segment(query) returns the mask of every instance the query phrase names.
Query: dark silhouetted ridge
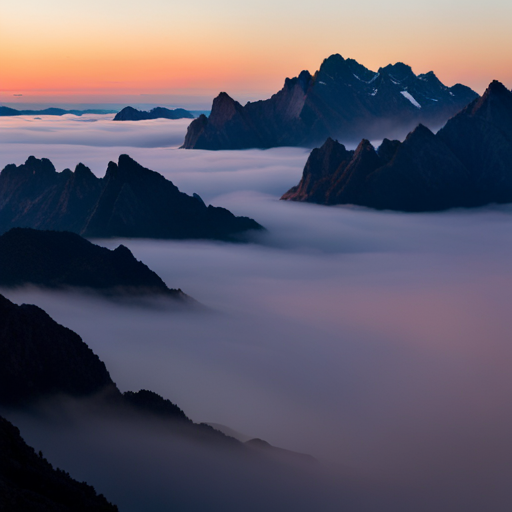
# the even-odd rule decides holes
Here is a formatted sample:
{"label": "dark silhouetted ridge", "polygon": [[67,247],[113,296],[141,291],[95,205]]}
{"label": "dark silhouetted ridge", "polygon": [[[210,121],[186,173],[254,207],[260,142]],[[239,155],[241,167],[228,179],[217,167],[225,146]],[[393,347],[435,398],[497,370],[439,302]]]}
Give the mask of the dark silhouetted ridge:
{"label": "dark silhouetted ridge", "polygon": [[103,495],[97,495],[95,489],[84,482],[80,483],[75,480],[67,473],[59,469],[54,469],[41,453],[37,454],[22,438],[18,429],[5,419],[0,416],[0,511],[5,512],[117,512],[118,508],[107,501]]}
{"label": "dark silhouetted ridge", "polygon": [[207,206],[196,198],[181,192],[173,183],[157,173],[145,168],[126,155],[121,155],[117,164],[110,161],[104,179],[97,178],[84,164],[79,164],[74,173],[68,169],[58,174],[49,160],[29,157],[23,165],[17,166],[10,164],[0,173],[0,234],[14,227],[27,227],[50,230],[71,231],[87,237],[132,237],[186,239],[192,238],[237,241],[244,237],[249,230],[260,230],[264,228],[248,217],[237,217],[224,208]]}
{"label": "dark silhouetted ridge", "polygon": [[[376,152],[367,140],[363,141],[355,152],[348,152],[343,146],[328,139],[322,147],[312,151],[306,164],[301,182],[283,195],[282,199],[313,202],[321,204],[354,204],[376,208],[406,211],[433,211],[456,207],[471,207],[494,203],[512,202],[512,93],[499,82],[493,81],[481,98],[477,98],[447,122],[445,126],[436,134],[420,123],[402,142],[385,139]],[[387,71],[402,78],[409,73],[407,67],[400,66]],[[426,76],[431,81],[436,77]]]}
{"label": "dark silhouetted ridge", "polygon": [[0,286],[13,287],[29,284],[53,288],[73,287],[90,289],[109,294],[158,294],[178,298],[187,297],[179,290],[170,290],[158,275],[141,262],[135,259],[130,250],[122,245],[113,250],[98,246],[72,232],[44,231],[27,228],[14,228],[0,236]]}
{"label": "dark silhouetted ridge", "polygon": [[126,402],[141,411],[153,414],[161,418],[184,421],[190,423],[191,421],[180,408],[169,400],[163,398],[159,395],[151,391],[145,390],[141,390],[137,392],[125,392],[123,396]]}
{"label": "dark silhouetted ridge", "polygon": [[27,115],[43,115],[60,116],[68,114],[79,116],[86,114],[109,114],[116,113],[116,110],[106,109],[97,109],[75,110],[77,109],[68,110],[57,108],[49,108],[41,110],[19,110],[4,106],[0,106],[0,117],[9,117]]}
{"label": "dark silhouetted ridge", "polygon": [[75,397],[89,396],[111,389],[117,390],[104,364],[81,339],[77,334],[54,321],[42,309],[32,305],[15,305],[0,294],[0,406],[21,406],[55,394],[65,394]]}
{"label": "dark silhouetted ridge", "polygon": [[190,112],[181,108],[173,109],[169,109],[162,107],[158,107],[154,108],[149,111],[142,111],[129,106],[127,106],[117,113],[113,120],[116,121],[134,121],[158,119],[162,118],[174,120],[175,119],[193,119],[194,115]]}

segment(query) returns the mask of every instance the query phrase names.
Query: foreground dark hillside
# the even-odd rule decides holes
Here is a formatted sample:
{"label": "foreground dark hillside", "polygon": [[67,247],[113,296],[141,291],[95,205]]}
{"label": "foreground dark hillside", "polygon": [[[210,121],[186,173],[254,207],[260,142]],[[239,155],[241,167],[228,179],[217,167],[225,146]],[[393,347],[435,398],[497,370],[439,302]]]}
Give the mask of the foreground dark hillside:
{"label": "foreground dark hillside", "polygon": [[56,322],[41,309],[33,305],[17,305],[0,295],[0,406],[22,406],[33,403],[42,398],[57,394],[67,394],[77,397],[90,396],[115,386],[104,364],[81,339],[77,334]]}
{"label": "foreground dark hillside", "polygon": [[0,416],[0,511],[5,512],[114,512],[118,510],[117,506],[113,505],[102,495],[97,495],[93,487],[83,482],[79,483],[67,473],[59,469],[54,469],[41,453],[36,454],[33,448],[27,445],[22,438],[18,429],[5,419]]}
{"label": "foreground dark hillside", "polygon": [[456,207],[471,207],[494,203],[512,202],[512,92],[495,80],[489,86],[484,95],[474,101],[455,116],[435,135],[427,127],[420,125],[408,135],[404,142],[385,140],[376,151],[368,140],[363,140],[355,151],[349,151],[341,144],[331,139],[327,140],[321,148],[313,150],[306,164],[300,183],[283,195],[282,199],[330,205],[343,204],[354,204],[380,209],[407,211],[433,211]]}

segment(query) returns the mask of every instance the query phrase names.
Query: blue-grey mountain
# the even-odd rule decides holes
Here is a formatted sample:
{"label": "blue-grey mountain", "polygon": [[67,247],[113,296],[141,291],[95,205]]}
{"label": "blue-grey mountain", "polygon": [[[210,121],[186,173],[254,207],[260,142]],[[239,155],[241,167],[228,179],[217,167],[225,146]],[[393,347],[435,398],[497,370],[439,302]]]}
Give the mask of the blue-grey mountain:
{"label": "blue-grey mountain", "polygon": [[117,164],[110,161],[104,178],[97,178],[84,164],[78,164],[74,172],[68,169],[59,173],[48,159],[28,158],[24,165],[9,164],[0,174],[0,234],[14,227],[28,227],[47,230],[71,231],[86,237],[134,237],[172,239],[189,239],[194,238],[238,241],[250,231],[264,229],[255,221],[246,217],[237,217],[222,207],[206,206],[198,195],[190,196],[181,192],[173,183],[157,173],[141,166],[127,155],[121,155]]}
{"label": "blue-grey mountain", "polygon": [[482,97],[476,99],[455,116],[436,134],[423,125],[419,126],[407,136],[404,142],[385,140],[376,151],[368,140],[363,140],[355,151],[349,151],[341,144],[330,138],[321,147],[312,151],[306,164],[300,183],[283,195],[282,199],[311,202],[325,205],[354,204],[380,209],[407,211],[433,211],[456,207],[472,207],[495,203],[512,203],[512,92],[495,80],[490,85]]}
{"label": "blue-grey mountain", "polygon": [[169,109],[162,107],[158,107],[154,108],[149,111],[142,111],[129,106],[127,106],[115,115],[113,121],[132,121],[149,120],[162,118],[167,119],[192,119],[196,116],[187,110],[181,108],[173,109]]}
{"label": "blue-grey mountain", "polygon": [[346,59],[337,54],[324,60],[320,68],[313,76],[307,71],[302,71],[297,78],[286,79],[283,88],[268,100],[250,102],[243,106],[223,91],[214,100],[210,116],[201,115],[189,125],[183,148],[216,150],[225,149],[266,148],[281,146],[298,146],[313,147],[329,137],[340,139],[344,142],[358,142],[361,138],[378,139],[391,136],[401,137],[420,122],[434,128],[441,126],[453,115],[479,95],[461,83],[448,88],[431,72],[416,76],[408,65],[399,63],[381,68],[376,72],[369,70],[354,60]]}
{"label": "blue-grey mountain", "polygon": [[0,117],[9,117],[27,115],[39,115],[62,116],[68,114],[79,116],[86,114],[107,114],[116,113],[116,110],[104,109],[92,109],[80,110],[74,109],[68,110],[52,107],[40,110],[19,110],[4,106],[0,106]]}

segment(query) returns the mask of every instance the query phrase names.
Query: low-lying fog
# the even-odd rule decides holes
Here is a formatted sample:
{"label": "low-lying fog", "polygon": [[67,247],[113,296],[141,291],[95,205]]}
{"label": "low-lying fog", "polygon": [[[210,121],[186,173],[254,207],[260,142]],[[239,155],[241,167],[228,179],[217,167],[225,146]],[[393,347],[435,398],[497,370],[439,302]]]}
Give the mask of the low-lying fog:
{"label": "low-lying fog", "polygon": [[[198,192],[206,201],[255,218],[269,230],[256,244],[237,245],[219,243],[136,240],[97,241],[112,248],[122,242],[172,287],[179,287],[209,309],[188,312],[123,305],[89,297],[31,290],[2,292],[14,301],[39,304],[56,320],[78,332],[106,364],[121,390],[151,389],[177,403],[194,420],[221,424],[281,447],[314,455],[325,467],[338,467],[339,488],[365,497],[376,493],[379,504],[360,508],[346,504],[345,510],[398,511],[509,511],[512,498],[512,406],[512,314],[512,207],[506,206],[428,214],[401,214],[346,207],[326,207],[277,201],[280,194],[299,181],[308,151],[286,148],[264,151],[211,152],[123,147],[143,165],[163,173],[185,192]],[[163,476],[173,460],[142,461],[145,453],[152,458],[166,444],[138,454],[122,470],[131,476],[110,479],[100,471],[102,458],[133,444],[132,430],[117,437],[110,432],[88,447],[86,461],[76,437],[38,426],[32,417],[16,417],[23,434],[53,462],[94,485],[125,510],[141,510],[128,497],[136,495],[137,468],[159,472],[152,481],[153,510],[165,510],[174,490]],[[9,162],[21,163],[31,154],[50,157],[59,170],[82,161],[102,176],[108,159],[116,159],[120,149],[53,145],[32,145],[20,144],[2,145],[0,167]],[[365,477],[362,487],[348,485],[346,474]]]}

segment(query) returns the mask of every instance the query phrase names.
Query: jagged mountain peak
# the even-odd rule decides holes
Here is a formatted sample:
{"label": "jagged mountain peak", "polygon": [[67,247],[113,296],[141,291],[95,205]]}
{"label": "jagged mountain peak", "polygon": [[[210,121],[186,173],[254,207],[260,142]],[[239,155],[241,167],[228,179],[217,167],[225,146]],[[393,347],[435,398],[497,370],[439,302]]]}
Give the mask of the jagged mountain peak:
{"label": "jagged mountain peak", "polygon": [[220,108],[224,108],[227,106],[234,106],[238,105],[241,106],[240,103],[233,99],[228,93],[224,92],[220,92],[213,100],[212,111],[214,107]]}
{"label": "jagged mountain peak", "polygon": [[39,159],[32,155],[27,158],[24,166],[30,167],[35,172],[39,172],[48,174],[49,173],[55,173],[56,170],[52,162],[48,158],[43,158]]}
{"label": "jagged mountain peak", "polygon": [[392,160],[401,144],[401,142],[397,140],[392,140],[385,138],[377,150],[377,153],[383,162],[388,162]]}
{"label": "jagged mountain peak", "polygon": [[424,125],[420,123],[412,132],[410,132],[406,138],[406,140],[415,139],[422,139],[434,137],[434,133],[427,127]]}
{"label": "jagged mountain peak", "polygon": [[467,111],[473,116],[483,116],[491,120],[496,117],[501,117],[506,112],[512,112],[512,92],[507,89],[502,83],[497,80],[493,80],[489,85],[481,98],[478,99],[468,106]]}
{"label": "jagged mountain peak", "polygon": [[323,150],[328,150],[329,148],[336,147],[341,147],[345,149],[345,146],[337,141],[330,137],[327,137],[326,141],[324,143],[321,147],[320,149]]}
{"label": "jagged mountain peak", "polygon": [[379,69],[379,73],[382,75],[387,75],[396,80],[400,82],[412,77],[416,77],[410,66],[401,62],[396,63],[388,65]]}
{"label": "jagged mountain peak", "polygon": [[125,169],[127,168],[141,170],[141,171],[146,169],[127,154],[121,154],[118,158],[118,167],[121,169]]}
{"label": "jagged mountain peak", "polygon": [[317,152],[322,150],[313,150],[304,169],[303,178],[299,184],[283,195],[282,199],[327,204],[355,204],[377,208],[407,211],[435,211],[455,207],[471,207],[494,203],[512,203],[512,93],[499,82],[492,82],[482,98],[476,100],[448,121],[436,135],[421,122],[402,142],[385,139],[376,153],[368,140],[362,140],[348,164],[344,154],[336,155],[328,160],[318,157]]}
{"label": "jagged mountain peak", "polygon": [[355,157],[363,153],[368,152],[375,152],[375,148],[374,147],[368,139],[362,139],[358,146],[357,147],[354,155]]}
{"label": "jagged mountain peak", "polygon": [[506,88],[504,84],[497,80],[493,80],[489,85],[486,90],[483,96],[484,98],[487,94],[487,96],[491,94],[501,94],[510,95],[510,91]]}
{"label": "jagged mountain peak", "polygon": [[[51,163],[43,164],[52,169],[50,175],[33,172],[31,166],[7,166],[0,174],[0,233],[19,226],[46,229],[72,231],[88,237],[109,237],[114,236],[156,238],[180,238],[237,239],[239,234],[252,229],[261,230],[261,226],[250,218],[236,217],[223,208],[208,207],[193,197],[181,192],[173,183],[162,175],[144,167],[127,155],[121,155],[117,163],[110,161],[104,178],[97,178],[84,166],[78,166],[78,176],[70,171],[57,173]],[[32,163],[40,166],[42,161],[34,159]]]}
{"label": "jagged mountain peak", "polygon": [[206,149],[211,150],[230,149],[265,148],[281,146],[296,146],[317,147],[329,136],[347,143],[359,142],[363,138],[373,140],[385,137],[402,138],[420,122],[433,127],[439,126],[478,96],[474,91],[463,86],[449,88],[442,84],[432,72],[417,77],[409,65],[401,62],[383,67],[377,73],[360,64],[356,60],[333,54],[324,60],[312,79],[310,72],[304,71],[294,78],[287,78],[283,88],[268,99],[248,103],[243,107],[227,95],[221,94],[214,100],[209,118],[202,117],[192,122],[188,128],[183,147],[189,149]]}

